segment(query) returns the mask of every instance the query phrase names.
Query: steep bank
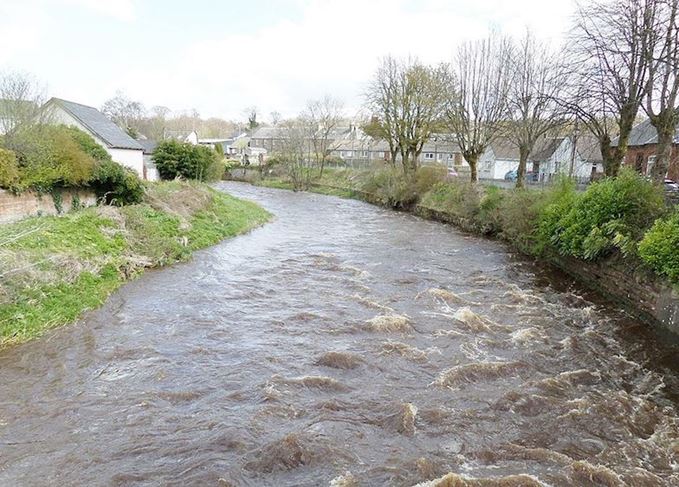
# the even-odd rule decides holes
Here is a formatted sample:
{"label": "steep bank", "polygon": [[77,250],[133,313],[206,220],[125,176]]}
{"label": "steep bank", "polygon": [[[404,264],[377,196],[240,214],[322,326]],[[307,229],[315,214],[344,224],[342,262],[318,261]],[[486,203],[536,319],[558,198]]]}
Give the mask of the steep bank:
{"label": "steep bank", "polygon": [[267,221],[271,215],[254,203],[240,200],[200,184],[172,182],[150,185],[144,203],[120,208],[107,206],[89,208],[59,217],[39,217],[0,227],[0,346],[22,342],[40,336],[47,330],[73,321],[85,311],[97,307],[124,282],[137,276],[145,269],[163,266],[189,258],[193,251],[216,243],[225,238],[245,232]]}
{"label": "steep bank", "polygon": [[[314,179],[308,190],[315,192],[359,199],[374,204],[412,212],[423,218],[452,224],[466,231],[502,239],[522,253],[560,269],[593,290],[609,298],[643,321],[659,326],[679,336],[679,294],[676,287],[666,278],[653,272],[635,255],[623,256],[620,251],[612,251],[604,258],[589,260],[562,254],[543,240],[540,250],[536,252],[536,220],[547,205],[562,197],[558,191],[526,191],[518,193],[509,192],[492,187],[481,190],[462,184],[437,184],[434,178],[429,179],[426,175],[409,187],[397,179],[382,175],[366,176],[366,172],[346,171],[327,171],[322,178]],[[234,173],[234,178],[261,185],[292,189],[291,185],[281,178],[258,179],[255,172]],[[501,204],[504,196],[510,194],[512,198],[505,198],[505,205]]]}

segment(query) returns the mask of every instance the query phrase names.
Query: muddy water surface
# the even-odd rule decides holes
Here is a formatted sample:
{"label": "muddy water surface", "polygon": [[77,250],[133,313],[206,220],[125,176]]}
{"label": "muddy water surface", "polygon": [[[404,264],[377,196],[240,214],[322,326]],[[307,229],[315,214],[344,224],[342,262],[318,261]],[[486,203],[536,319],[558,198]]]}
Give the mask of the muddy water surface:
{"label": "muddy water surface", "polygon": [[453,228],[347,200],[224,183],[222,189],[260,202],[278,216],[272,224],[198,254],[191,262],[145,275],[116,293],[103,308],[39,341],[0,352],[0,485],[177,486],[196,485],[249,486],[409,486],[454,472],[449,485],[465,477],[470,485],[679,486],[679,429],[676,345],[559,276],[512,255],[502,244],[462,234]]}

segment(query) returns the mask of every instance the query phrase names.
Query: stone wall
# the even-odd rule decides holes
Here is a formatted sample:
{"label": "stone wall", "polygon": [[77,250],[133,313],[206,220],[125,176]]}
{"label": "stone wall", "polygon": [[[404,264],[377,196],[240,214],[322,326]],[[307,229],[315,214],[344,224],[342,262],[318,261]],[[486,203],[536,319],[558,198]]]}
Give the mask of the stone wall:
{"label": "stone wall", "polygon": [[[58,213],[54,198],[51,194],[41,194],[33,192],[27,192],[17,195],[4,190],[0,190],[0,224],[14,222],[31,216],[46,215],[56,215]],[[61,207],[62,212],[67,212],[71,210],[74,199],[78,198],[80,205],[85,206],[92,206],[96,204],[97,200],[95,194],[91,191],[70,189],[61,191]]]}
{"label": "stone wall", "polygon": [[619,257],[597,262],[588,262],[570,257],[558,256],[551,256],[548,261],[587,286],[617,303],[637,317],[645,321],[659,324],[664,328],[675,334],[679,335],[679,294],[669,283],[646,270],[638,263]]}

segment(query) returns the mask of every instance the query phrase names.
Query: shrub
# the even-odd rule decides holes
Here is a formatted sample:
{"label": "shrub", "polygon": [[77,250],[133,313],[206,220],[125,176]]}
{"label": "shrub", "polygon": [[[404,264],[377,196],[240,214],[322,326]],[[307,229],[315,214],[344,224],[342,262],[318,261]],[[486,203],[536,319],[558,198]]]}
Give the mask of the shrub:
{"label": "shrub", "polygon": [[19,169],[18,167],[15,153],[9,150],[0,148],[0,188],[14,189],[19,180]]}
{"label": "shrub", "polygon": [[97,161],[112,161],[111,157],[104,147],[97,143],[90,135],[75,127],[62,126],[63,128],[80,147],[83,151]]}
{"label": "shrub", "polygon": [[623,170],[617,178],[605,180],[591,184],[585,193],[578,195],[567,194],[546,208],[541,223],[541,232],[561,254],[592,260],[605,256],[617,247],[625,254],[634,253],[636,244],[650,224],[663,213],[665,207],[662,192],[632,171]]}
{"label": "shrub", "polygon": [[221,176],[222,169],[215,152],[206,146],[197,146],[172,140],[159,143],[153,154],[153,160],[162,179],[174,179],[178,177],[203,181]]}
{"label": "shrub", "polygon": [[666,218],[657,220],[652,227],[648,230],[639,244],[638,249],[639,255],[644,263],[648,265],[652,270],[659,274],[667,277],[676,284],[679,283],[679,211],[675,211],[672,215]]}
{"label": "shrub", "polygon": [[483,195],[483,189],[477,185],[466,182],[454,180],[456,181],[445,182],[439,183],[435,186],[421,198],[421,204],[425,207],[449,213],[461,218],[471,221],[475,221],[479,211],[480,202]]}
{"label": "shrub", "polygon": [[500,232],[502,228],[503,222],[502,218],[503,204],[505,196],[505,191],[495,186],[490,186],[485,188],[485,190],[479,205],[479,211],[476,217],[477,223],[485,233],[496,234]]}
{"label": "shrub", "polygon": [[447,169],[440,165],[436,165],[432,166],[423,166],[417,169],[414,178],[414,190],[419,196],[423,195],[431,189],[437,184],[443,181],[446,177],[447,173]]}
{"label": "shrub", "polygon": [[418,196],[410,180],[407,180],[402,171],[394,168],[386,168],[371,173],[363,185],[362,190],[374,196],[380,204],[394,208],[407,208],[417,201]]}
{"label": "shrub", "polygon": [[84,184],[90,179],[94,164],[94,158],[86,153],[74,139],[72,130],[64,126],[38,126],[22,132],[16,136],[17,156],[20,175],[18,189],[33,188],[46,193],[55,187],[80,186]]}
{"label": "shrub", "polygon": [[104,160],[96,163],[90,183],[97,194],[106,204],[113,204],[119,206],[138,203],[142,201],[145,190],[143,183],[135,172],[116,163],[111,160]]}
{"label": "shrub", "polygon": [[540,219],[546,206],[549,202],[550,196],[547,191],[536,191],[525,189],[508,190],[501,202],[499,213],[500,225],[502,229],[502,236],[523,251],[530,253],[538,253],[540,248],[538,231]]}

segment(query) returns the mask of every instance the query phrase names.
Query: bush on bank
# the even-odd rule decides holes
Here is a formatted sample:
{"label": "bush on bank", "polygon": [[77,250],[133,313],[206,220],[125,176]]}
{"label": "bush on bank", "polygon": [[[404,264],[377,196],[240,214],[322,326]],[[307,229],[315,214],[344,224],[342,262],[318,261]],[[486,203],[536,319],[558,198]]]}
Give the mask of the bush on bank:
{"label": "bush on bank", "polygon": [[510,242],[523,252],[538,256],[551,253],[592,261],[606,258],[617,253],[645,264],[650,269],[679,285],[679,216],[662,217],[668,212],[662,190],[631,170],[623,170],[617,178],[603,180],[593,183],[583,192],[578,192],[570,180],[564,178],[546,190],[513,189],[509,190],[474,184],[446,177],[446,172],[440,168],[422,167],[412,176],[406,176],[399,169],[383,168],[365,171],[329,170],[315,182],[325,188],[346,188],[348,192],[362,192],[370,194],[375,202],[394,208],[410,208],[414,206],[442,213],[470,228],[482,233],[496,235]]}
{"label": "bush on bank", "polygon": [[92,187],[105,203],[126,204],[133,204],[141,201],[144,190],[143,184],[136,173],[114,162],[106,150],[86,133],[74,127],[46,125],[37,125],[26,128],[9,138],[0,139],[0,187],[18,193],[31,189],[43,193],[49,193],[62,188],[75,188]]}
{"label": "bush on bank", "polygon": [[173,140],[168,140],[157,145],[152,157],[161,178],[165,180],[171,180],[179,178],[202,181],[212,181],[220,179],[225,169],[224,163],[215,151],[206,146],[194,145]]}
{"label": "bush on bank", "polygon": [[256,204],[240,200],[197,183],[168,182],[150,185],[142,203],[123,207],[103,206],[89,208],[59,217],[36,217],[0,227],[0,345],[22,342],[41,335],[45,330],[71,322],[87,310],[98,306],[126,280],[139,275],[144,269],[168,264],[188,258],[193,250],[214,244],[224,238],[239,234],[267,221],[270,215]]}

